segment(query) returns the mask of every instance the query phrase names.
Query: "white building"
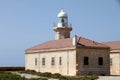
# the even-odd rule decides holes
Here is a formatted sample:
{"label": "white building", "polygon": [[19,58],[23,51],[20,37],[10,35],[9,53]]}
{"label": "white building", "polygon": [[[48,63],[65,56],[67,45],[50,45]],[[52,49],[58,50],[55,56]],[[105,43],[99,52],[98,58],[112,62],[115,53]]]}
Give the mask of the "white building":
{"label": "white building", "polygon": [[61,10],[61,11],[58,15],[58,19],[59,19],[58,23],[53,29],[55,32],[55,40],[48,41],[40,44],[31,48],[27,49],[25,53],[25,68],[30,70],[34,70],[38,72],[44,72],[59,73],[63,75],[71,76],[88,75],[92,74],[105,75],[109,75],[109,68],[110,70],[109,61],[109,54],[110,48],[107,46],[106,46],[103,44],[90,40],[83,37],[73,36],[75,37],[70,38],[70,31],[72,31],[72,27],[68,25],[68,15],[63,11],[65,10]]}
{"label": "white building", "polygon": [[110,74],[113,75],[120,75],[120,41],[113,41],[111,42],[105,42],[104,44],[109,46],[110,48],[111,46],[110,57]]}

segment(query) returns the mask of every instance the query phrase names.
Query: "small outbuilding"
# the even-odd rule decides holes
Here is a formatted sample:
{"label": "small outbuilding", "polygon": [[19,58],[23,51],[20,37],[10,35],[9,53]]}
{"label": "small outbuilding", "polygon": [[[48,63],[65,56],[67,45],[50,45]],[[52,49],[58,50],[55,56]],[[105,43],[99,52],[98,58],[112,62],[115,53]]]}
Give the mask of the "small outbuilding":
{"label": "small outbuilding", "polygon": [[108,42],[102,43],[110,47],[111,48],[110,53],[110,74],[113,75],[120,75],[120,41],[111,41],[113,42]]}

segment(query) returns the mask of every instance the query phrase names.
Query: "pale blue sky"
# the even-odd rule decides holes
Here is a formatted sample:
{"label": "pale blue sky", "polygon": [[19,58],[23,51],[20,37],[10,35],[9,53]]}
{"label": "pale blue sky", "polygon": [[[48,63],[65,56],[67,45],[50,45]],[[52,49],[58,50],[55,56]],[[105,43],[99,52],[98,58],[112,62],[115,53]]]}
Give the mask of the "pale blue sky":
{"label": "pale blue sky", "polygon": [[69,23],[72,24],[73,30],[70,35],[73,36],[76,34],[83,37],[99,42],[115,41],[120,40],[120,0],[0,0],[0,66],[24,66],[24,50],[30,47],[41,43],[49,40],[53,40],[54,38],[54,34],[53,27],[54,23],[57,23],[57,15],[63,7],[67,13],[69,17]]}

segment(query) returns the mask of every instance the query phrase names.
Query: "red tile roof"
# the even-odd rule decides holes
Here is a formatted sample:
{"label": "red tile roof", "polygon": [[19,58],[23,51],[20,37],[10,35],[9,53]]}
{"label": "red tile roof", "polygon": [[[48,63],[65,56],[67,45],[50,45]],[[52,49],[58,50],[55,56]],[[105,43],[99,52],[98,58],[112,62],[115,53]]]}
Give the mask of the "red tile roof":
{"label": "red tile roof", "polygon": [[109,46],[110,48],[111,46],[111,50],[115,50],[119,49],[120,51],[120,41],[113,41],[111,42],[106,42],[102,43]]}
{"label": "red tile roof", "polygon": [[[65,39],[53,40],[46,42],[43,43],[28,49],[26,51],[40,50],[50,49],[52,49],[65,48],[74,46],[72,42],[73,42],[73,39],[71,38],[67,38]],[[100,43],[87,39],[83,37],[77,37],[77,46],[80,47],[107,47],[107,48],[109,47],[105,45],[101,43]]]}
{"label": "red tile roof", "polygon": [[78,40],[78,45],[81,44],[79,45],[90,47],[109,47],[105,45],[104,44],[93,41],[83,37],[79,37]]}
{"label": "red tile roof", "polygon": [[28,49],[26,50],[39,50],[46,49],[50,49],[63,48],[73,46],[72,43],[72,39],[71,38],[67,38],[67,39],[53,40],[46,42],[43,43]]}

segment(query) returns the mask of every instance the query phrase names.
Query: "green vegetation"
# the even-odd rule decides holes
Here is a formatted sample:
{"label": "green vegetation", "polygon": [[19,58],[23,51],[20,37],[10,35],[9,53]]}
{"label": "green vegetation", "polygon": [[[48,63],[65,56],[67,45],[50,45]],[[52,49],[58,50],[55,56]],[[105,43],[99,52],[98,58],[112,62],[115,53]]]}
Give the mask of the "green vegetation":
{"label": "green vegetation", "polygon": [[53,74],[48,72],[43,73],[39,72],[35,72],[34,70],[25,70],[27,71],[22,71],[19,73],[25,73],[29,74],[36,75],[49,78],[54,78],[62,80],[67,80],[66,77],[65,77],[58,73]]}
{"label": "green vegetation", "polygon": [[0,80],[28,80],[26,79],[25,78],[20,76],[16,74],[12,74],[9,72],[5,72],[1,71],[0,74]]}
{"label": "green vegetation", "polygon": [[98,79],[98,76],[94,75],[90,75],[92,76],[86,76],[82,77],[79,79],[74,79],[77,80],[94,80]]}
{"label": "green vegetation", "polygon": [[20,75],[9,73],[11,72],[0,71],[0,80],[48,80],[44,78],[40,78],[34,79],[36,78],[26,79],[25,77],[21,77]]}
{"label": "green vegetation", "polygon": [[49,80],[44,78],[43,79],[39,78],[35,79],[37,78],[32,78],[28,80]]}
{"label": "green vegetation", "polygon": [[[49,78],[55,78],[61,80],[94,80],[98,79],[98,76],[94,75],[90,76],[78,77],[67,77],[69,76],[65,77],[67,76],[62,76],[61,74],[57,73],[53,74],[48,72],[43,73],[34,71],[35,70],[28,70],[24,71],[21,71],[21,73],[24,73],[36,75]],[[40,79],[30,79],[33,80],[42,80]]]}
{"label": "green vegetation", "polygon": [[77,78],[78,77],[68,77],[67,80],[94,80],[98,79],[98,76],[94,75],[90,76],[86,76]]}
{"label": "green vegetation", "polygon": [[48,77],[46,78],[36,78],[26,79],[25,77],[21,77],[20,75],[9,73],[11,72],[0,71],[0,80],[49,80],[47,78],[55,78],[61,80],[94,80],[98,78],[99,77],[95,75],[91,76],[79,77],[70,77],[62,76],[61,74],[57,73],[53,74],[48,72],[43,73],[39,72],[36,72],[32,70],[27,70],[25,71],[21,71],[21,73],[25,73],[35,75],[46,77]]}

